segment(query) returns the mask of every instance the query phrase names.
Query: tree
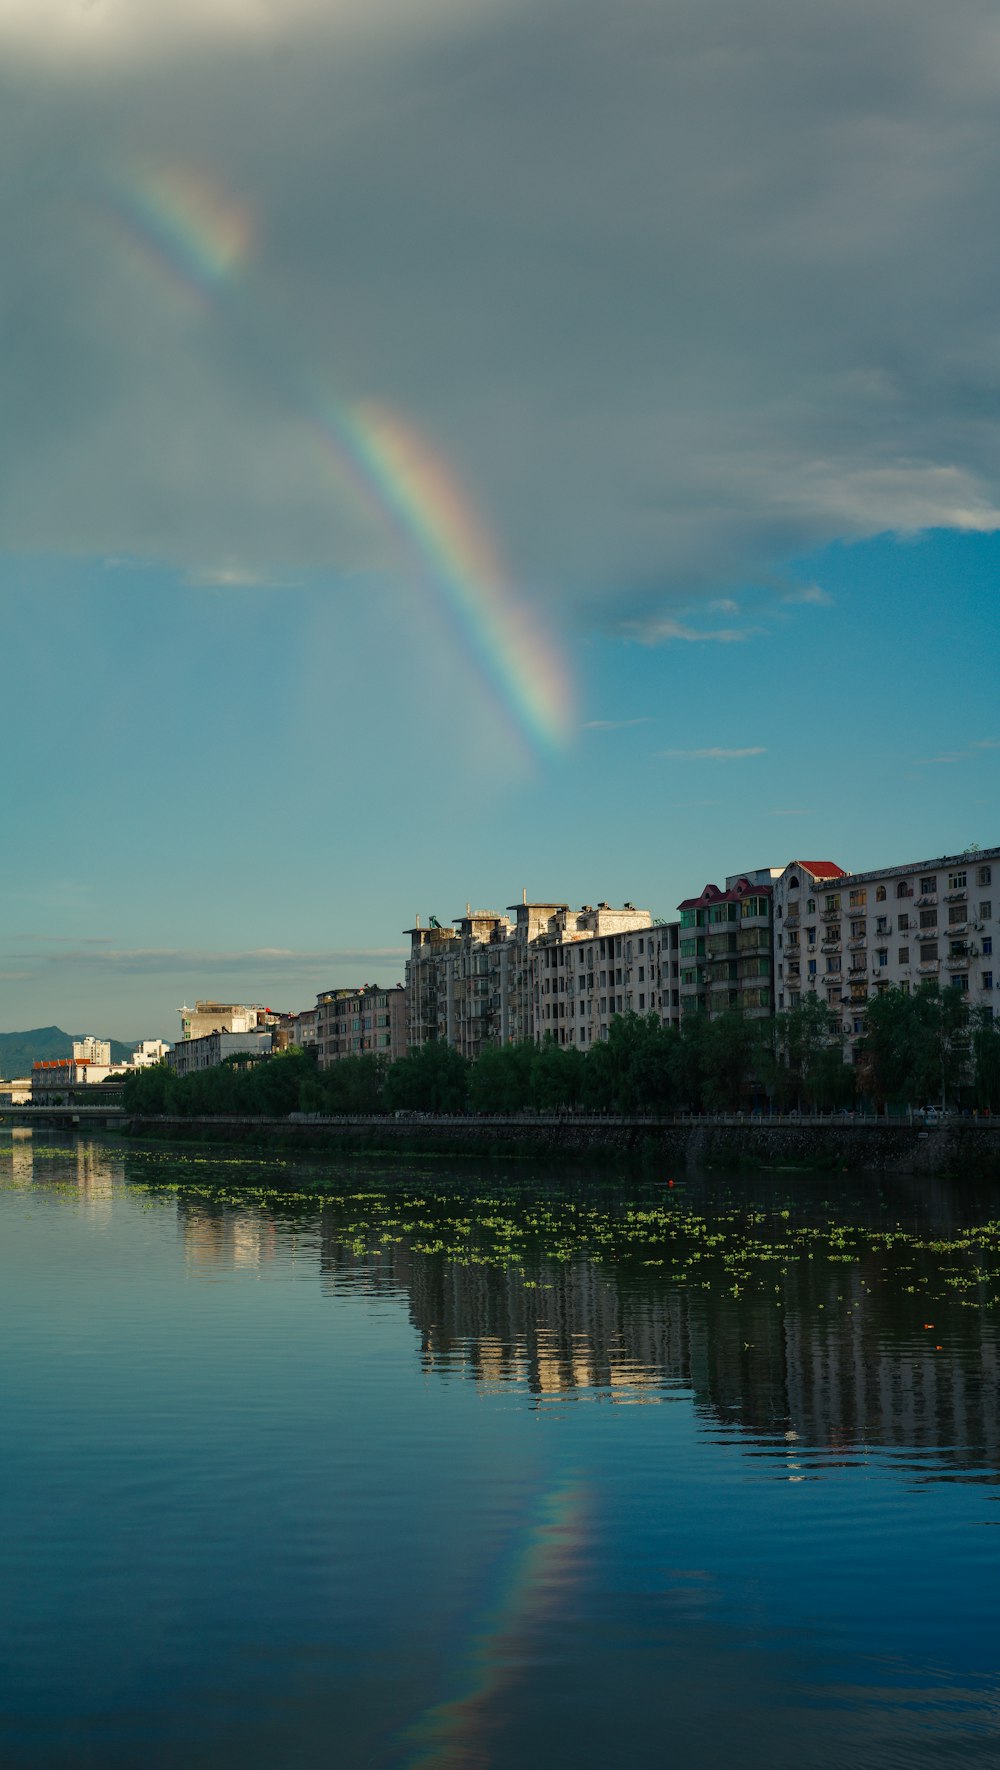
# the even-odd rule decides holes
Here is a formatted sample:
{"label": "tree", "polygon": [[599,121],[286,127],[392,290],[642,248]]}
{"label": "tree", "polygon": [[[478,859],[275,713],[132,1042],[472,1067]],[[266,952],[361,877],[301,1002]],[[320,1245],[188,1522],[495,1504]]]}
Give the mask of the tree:
{"label": "tree", "polygon": [[518,1112],[529,1106],[532,1100],[532,1071],[536,1048],[531,1042],[522,1041],[510,1046],[485,1046],[472,1069],[469,1080],[469,1104],[472,1111],[485,1114]]}
{"label": "tree", "polygon": [[968,1005],[956,989],[939,990],[933,983],[908,994],[897,988],[887,989],[869,1000],[865,1009],[865,1031],[860,1050],[859,1071],[862,1083],[880,1109],[889,1104],[920,1104],[955,1099],[968,1074],[970,1051]]}
{"label": "tree", "polygon": [[390,1067],[385,1085],[385,1103],[388,1111],[405,1110],[445,1113],[463,1113],[466,1108],[470,1064],[461,1054],[442,1041],[433,1041],[422,1046]]}
{"label": "tree", "polygon": [[972,1050],[974,1062],[974,1081],[976,1105],[980,1108],[987,1108],[992,1112],[1000,1109],[1000,1024],[983,1008],[976,1011],[972,1034]]}

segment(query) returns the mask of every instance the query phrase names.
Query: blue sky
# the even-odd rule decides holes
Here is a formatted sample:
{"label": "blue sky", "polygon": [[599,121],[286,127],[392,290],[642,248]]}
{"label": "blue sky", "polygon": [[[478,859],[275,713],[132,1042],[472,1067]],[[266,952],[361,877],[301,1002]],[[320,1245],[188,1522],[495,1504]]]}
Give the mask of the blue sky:
{"label": "blue sky", "polygon": [[0,149],[16,171],[7,208],[10,388],[0,420],[0,597],[8,663],[0,1029],[49,1023],[130,1037],[174,1034],[179,1002],[209,994],[299,1008],[330,984],[401,978],[405,925],[530,896],[635,902],[659,912],[737,867],[825,857],[855,869],[994,843],[1000,740],[995,661],[999,535],[995,245],[981,220],[998,172],[996,18],[979,0],[960,0],[946,21],[924,0],[826,8],[629,0],[612,15],[591,0],[404,7],[401,0],[157,6],[142,0],[86,9],[43,0],[0,12],[6,83]]}

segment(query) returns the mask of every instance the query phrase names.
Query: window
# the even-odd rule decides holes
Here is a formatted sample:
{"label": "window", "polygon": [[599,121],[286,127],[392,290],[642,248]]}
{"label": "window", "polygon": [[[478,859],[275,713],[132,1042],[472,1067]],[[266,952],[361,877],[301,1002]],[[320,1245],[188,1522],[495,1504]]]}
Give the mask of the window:
{"label": "window", "polygon": [[814,945],[816,940],[816,927],[813,926],[806,929],[806,936],[807,944]]}
{"label": "window", "polygon": [[839,894],[827,894],[825,901],[825,907],[828,912],[840,910],[841,905],[841,899]]}
{"label": "window", "polygon": [[888,963],[888,949],[878,949],[876,953],[876,962],[879,967],[885,967]]}
{"label": "window", "polygon": [[983,938],[981,945],[983,956],[992,956],[992,936],[987,936]]}
{"label": "window", "polygon": [[642,992],[639,995],[639,1009],[642,1010],[645,1008],[645,996]]}
{"label": "window", "polygon": [[876,918],[876,934],[884,934],[888,932],[887,918],[883,915]]}
{"label": "window", "polygon": [[937,909],[922,909],[919,914],[920,928],[937,927]]}
{"label": "window", "polygon": [[963,870],[949,873],[948,878],[948,891],[964,890],[966,887],[967,872]]}
{"label": "window", "polygon": [[901,912],[897,918],[897,923],[899,932],[906,932],[909,928],[909,917],[907,912]]}
{"label": "window", "polygon": [[851,937],[858,938],[865,936],[866,932],[866,920],[855,920],[851,922]]}
{"label": "window", "polygon": [[863,1032],[863,1021],[861,1017],[856,1016],[853,1021],[853,1030],[855,1034],[859,1034]]}
{"label": "window", "polygon": [[832,955],[827,957],[826,966],[827,973],[838,973],[841,969],[841,959],[839,955]]}
{"label": "window", "polygon": [[908,898],[912,894],[911,889],[906,881],[900,881],[897,886],[896,891],[896,895],[898,899]]}
{"label": "window", "polygon": [[983,921],[987,921],[992,919],[992,905],[990,901],[981,901],[979,905],[979,919]]}
{"label": "window", "polygon": [[[850,898],[849,900],[851,908],[862,908],[866,906],[867,896],[867,891],[864,889],[855,889],[850,891]],[[835,906],[830,906],[828,901],[828,907],[839,907],[839,898]]]}
{"label": "window", "polygon": [[977,884],[980,886],[987,886],[991,884],[991,870],[989,866],[985,866],[978,869],[977,878]]}
{"label": "window", "polygon": [[898,963],[902,966],[908,965],[910,961],[909,947],[902,947],[898,949]]}
{"label": "window", "polygon": [[841,930],[839,925],[832,925],[825,931],[824,940],[827,942],[838,942],[841,937]]}
{"label": "window", "polygon": [[813,898],[809,898],[806,903],[806,914],[812,914],[816,912],[816,900]]}
{"label": "window", "polygon": [[937,881],[936,876],[930,876],[920,879],[920,895],[933,895],[937,889]]}
{"label": "window", "polygon": [[968,975],[964,972],[957,972],[950,979],[952,987],[962,993],[968,993]]}
{"label": "window", "polygon": [[811,977],[815,977],[817,970],[817,965],[816,961],[812,959],[808,961],[808,975]]}
{"label": "window", "polygon": [[950,924],[964,923],[967,918],[967,906],[963,903],[949,905],[948,919]]}
{"label": "window", "polygon": [[992,990],[993,986],[993,972],[990,970],[981,973],[981,984],[983,990]]}
{"label": "window", "polygon": [[644,952],[644,939],[639,937],[638,944],[638,951],[641,956]]}
{"label": "window", "polygon": [[645,979],[645,967],[641,964],[638,968],[638,981],[642,983]]}
{"label": "window", "polygon": [[921,943],[920,948],[920,959],[922,963],[932,962],[938,960],[938,947],[937,942],[931,942],[929,943]]}

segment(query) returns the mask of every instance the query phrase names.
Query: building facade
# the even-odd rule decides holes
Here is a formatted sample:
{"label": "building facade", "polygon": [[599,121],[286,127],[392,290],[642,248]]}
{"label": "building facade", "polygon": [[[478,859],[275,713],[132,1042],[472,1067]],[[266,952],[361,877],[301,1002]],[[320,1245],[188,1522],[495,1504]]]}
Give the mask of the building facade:
{"label": "building facade", "polygon": [[[782,890],[783,916],[775,922],[775,960],[784,967],[778,990],[788,1008],[806,991],[819,995],[840,1016],[851,1057],[863,1030],[863,1008],[871,996],[894,986],[908,993],[926,985],[958,991],[967,1003],[992,1018],[995,999],[994,943],[1000,930],[1000,848],[995,847],[864,872],[817,879],[810,886],[800,877],[798,893]],[[792,901],[797,895],[801,902],[797,923]]]}
{"label": "building facade", "polygon": [[167,1064],[175,1074],[181,1077],[203,1070],[216,1067],[232,1056],[243,1055],[253,1058],[270,1056],[272,1048],[272,1036],[269,1030],[258,1029],[243,1031],[214,1030],[200,1036],[182,1040],[172,1047],[167,1056]]}
{"label": "building facade", "polygon": [[773,887],[782,869],[765,868],[728,876],[724,890],[708,883],[699,896],[680,903],[680,963],[679,998],[681,1015],[702,1011],[712,1017],[732,1009],[755,1019],[774,1013],[773,961]]}
{"label": "building facade", "polygon": [[109,1068],[111,1064],[111,1044],[109,1040],[103,1040],[88,1034],[83,1040],[73,1041],[72,1054],[75,1060]]}
{"label": "building facade", "polygon": [[315,1013],[315,1041],[317,1046],[319,1068],[326,1068],[345,1057],[378,1054],[394,1062],[407,1055],[407,995],[403,985],[388,986],[365,985],[355,989],[336,989],[325,992],[318,997]]}

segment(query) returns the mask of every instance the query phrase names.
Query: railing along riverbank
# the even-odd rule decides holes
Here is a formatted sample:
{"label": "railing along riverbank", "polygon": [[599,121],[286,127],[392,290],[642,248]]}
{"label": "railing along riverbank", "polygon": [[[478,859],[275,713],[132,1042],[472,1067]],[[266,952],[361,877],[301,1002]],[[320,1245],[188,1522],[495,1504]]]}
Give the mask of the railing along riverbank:
{"label": "railing along riverbank", "polygon": [[744,1166],[846,1169],[972,1177],[1000,1181],[1000,1121],[948,1116],[936,1119],[877,1117],[873,1115],[631,1115],[531,1112],[506,1115],[340,1115],[294,1114],[281,1119],[235,1115],[195,1118],[164,1116],[130,1119],[127,1127],[131,1136],[170,1140],[234,1142],[249,1147],[280,1146],[333,1153],[359,1150],[514,1159],[565,1155],[580,1159],[603,1153],[681,1168]]}

